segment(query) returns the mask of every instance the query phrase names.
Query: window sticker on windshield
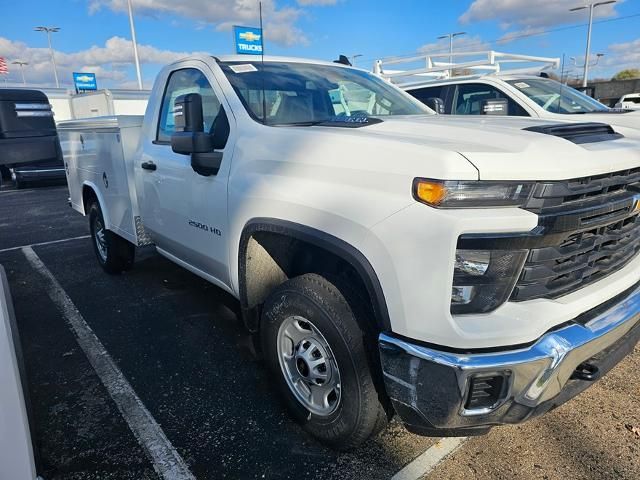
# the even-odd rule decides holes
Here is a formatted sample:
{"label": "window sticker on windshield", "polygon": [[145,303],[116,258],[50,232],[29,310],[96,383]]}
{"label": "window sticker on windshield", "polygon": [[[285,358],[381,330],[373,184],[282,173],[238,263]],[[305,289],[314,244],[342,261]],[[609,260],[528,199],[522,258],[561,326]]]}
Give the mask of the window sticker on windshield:
{"label": "window sticker on windshield", "polygon": [[235,73],[242,73],[253,72],[257,71],[257,68],[251,64],[242,64],[240,65],[230,65],[231,70]]}
{"label": "window sticker on windshield", "polygon": [[517,88],[529,88],[530,86],[530,85],[524,82],[518,82],[514,84]]}

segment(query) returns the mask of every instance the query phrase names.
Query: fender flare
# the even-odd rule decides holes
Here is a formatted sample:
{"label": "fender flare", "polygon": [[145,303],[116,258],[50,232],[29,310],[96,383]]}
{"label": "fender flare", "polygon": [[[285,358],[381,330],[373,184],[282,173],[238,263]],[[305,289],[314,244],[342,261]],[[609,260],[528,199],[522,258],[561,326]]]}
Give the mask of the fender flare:
{"label": "fender flare", "polygon": [[374,269],[366,257],[355,247],[341,239],[330,234],[302,224],[274,218],[268,218],[260,217],[248,221],[242,231],[238,253],[239,285],[240,300],[244,312],[247,308],[246,273],[245,254],[249,240],[253,234],[260,232],[267,232],[285,235],[305,242],[325,250],[339,257],[351,265],[361,278],[371,299],[373,299],[372,305],[377,326],[384,331],[391,331],[391,324],[386,301],[381,284]]}
{"label": "fender flare", "polygon": [[[111,230],[111,223],[108,211],[104,208],[105,204],[104,198],[99,188],[92,182],[88,181],[84,181],[82,185],[82,191],[84,192],[85,187],[91,189],[95,195],[98,201],[102,214],[105,223],[105,227],[107,230]],[[85,216],[87,215],[86,206],[83,200],[83,211]],[[84,193],[83,195],[83,199],[84,201]]]}

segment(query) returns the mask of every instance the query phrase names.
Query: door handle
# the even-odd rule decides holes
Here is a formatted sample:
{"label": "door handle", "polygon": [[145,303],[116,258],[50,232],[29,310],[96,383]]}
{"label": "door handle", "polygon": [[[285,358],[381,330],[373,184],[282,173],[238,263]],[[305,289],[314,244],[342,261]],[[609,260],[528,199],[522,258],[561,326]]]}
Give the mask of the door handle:
{"label": "door handle", "polygon": [[141,165],[142,169],[148,170],[151,171],[155,171],[157,168],[156,164],[151,161],[146,161],[148,162],[143,162]]}

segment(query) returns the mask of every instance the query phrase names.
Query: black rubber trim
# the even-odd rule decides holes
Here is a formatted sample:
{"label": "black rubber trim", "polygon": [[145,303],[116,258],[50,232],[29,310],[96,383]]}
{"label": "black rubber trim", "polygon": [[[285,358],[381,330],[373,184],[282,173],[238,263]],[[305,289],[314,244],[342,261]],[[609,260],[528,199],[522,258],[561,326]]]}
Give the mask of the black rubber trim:
{"label": "black rubber trim", "polygon": [[384,294],[378,278],[372,266],[363,254],[353,246],[342,240],[325,232],[298,223],[272,218],[256,218],[249,221],[245,226],[241,236],[239,252],[239,284],[241,305],[244,311],[248,308],[245,277],[246,269],[245,254],[250,236],[258,232],[268,232],[286,235],[306,242],[328,251],[349,263],[361,277],[370,297],[374,299],[373,305],[375,318],[379,328],[385,331],[391,331],[391,324]]}
{"label": "black rubber trim", "polygon": [[523,130],[550,135],[565,139],[576,144],[581,144],[601,142],[624,138],[622,134],[617,133],[610,125],[602,123],[590,122],[585,123],[565,124],[556,124],[535,126],[524,128]]}

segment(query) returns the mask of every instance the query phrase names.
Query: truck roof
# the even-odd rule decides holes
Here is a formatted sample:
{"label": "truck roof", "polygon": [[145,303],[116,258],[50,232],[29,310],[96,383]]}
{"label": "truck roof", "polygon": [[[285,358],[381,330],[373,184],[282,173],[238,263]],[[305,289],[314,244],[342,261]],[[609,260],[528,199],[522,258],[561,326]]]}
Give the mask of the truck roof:
{"label": "truck roof", "polygon": [[219,62],[232,62],[255,63],[259,63],[263,61],[266,63],[271,62],[287,62],[324,65],[331,66],[347,67],[345,65],[330,61],[314,59],[294,57],[265,55],[263,58],[261,55],[249,55],[245,54],[239,55],[216,55],[196,54],[180,59],[173,63],[181,62],[190,59],[204,60],[205,61],[211,58]]}

